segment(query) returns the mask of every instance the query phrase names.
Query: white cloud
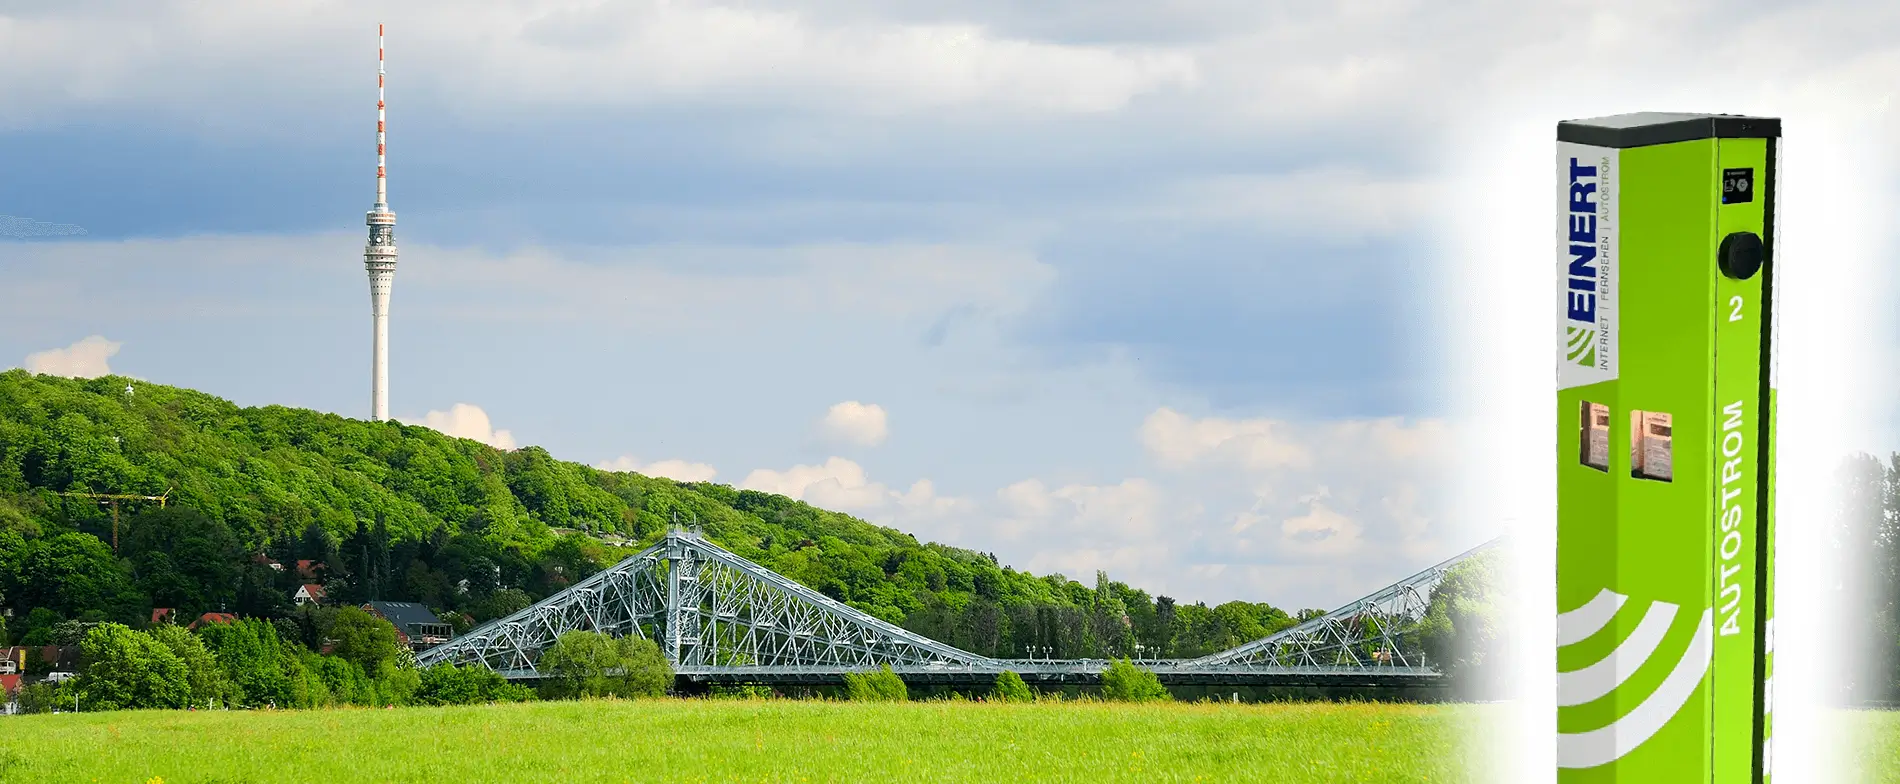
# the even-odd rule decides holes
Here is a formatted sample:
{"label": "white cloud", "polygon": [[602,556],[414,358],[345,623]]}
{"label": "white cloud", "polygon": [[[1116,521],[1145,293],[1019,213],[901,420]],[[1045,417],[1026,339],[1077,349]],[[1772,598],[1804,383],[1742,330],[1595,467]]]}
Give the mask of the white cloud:
{"label": "white cloud", "polygon": [[1230,462],[1252,471],[1267,471],[1280,468],[1303,467],[1311,463],[1312,457],[1307,448],[1293,438],[1286,423],[1266,419],[1236,420],[1209,418],[1196,421],[1169,408],[1157,408],[1140,427],[1140,441],[1151,456],[1164,465],[1182,467],[1202,462]]}
{"label": "white cloud", "polygon": [[448,412],[432,410],[428,412],[420,424],[453,437],[475,440],[503,450],[516,449],[516,443],[510,431],[493,429],[488,415],[481,407],[464,403],[455,403]]}
{"label": "white cloud", "polygon": [[[499,113],[511,105],[628,105],[697,98],[883,114],[970,105],[1036,112],[1116,111],[1138,96],[1193,85],[1198,73],[1192,54],[1169,47],[1060,42],[1001,34],[978,22],[952,20],[921,23],[868,18],[847,20],[750,4],[655,0],[622,3],[516,2],[475,6],[442,0],[389,7],[364,0],[325,3],[321,13],[299,4],[164,2],[110,3],[0,17],[0,69],[13,76],[0,90],[0,121],[26,122],[89,106],[139,104],[162,110],[220,94],[243,104],[284,96],[360,97],[375,52],[373,20],[387,19],[391,100],[416,107],[424,95],[473,114]],[[240,113],[213,118],[217,122],[246,122]]]}
{"label": "white cloud", "polygon": [[780,247],[644,246],[558,252],[531,247],[499,255],[473,248],[432,248],[404,270],[412,285],[465,294],[441,306],[479,317],[570,319],[605,311],[641,324],[707,326],[728,324],[729,314],[742,307],[789,315],[846,312],[884,316],[925,317],[955,306],[976,304],[1006,312],[1023,308],[1054,279],[1054,271],[1025,250],[951,246],[836,244]]}
{"label": "white cloud", "polygon": [[64,348],[51,349],[30,354],[25,358],[24,365],[28,372],[78,378],[94,378],[111,374],[108,359],[117,354],[123,344],[94,334]]}
{"label": "white cloud", "polygon": [[951,544],[993,551],[1015,566],[1086,579],[1097,568],[1138,586],[1191,599],[1245,598],[1295,606],[1335,606],[1473,545],[1493,532],[1450,518],[1444,481],[1451,444],[1446,424],[1436,420],[1358,419],[1320,421],[1195,417],[1165,407],[1152,410],[1133,434],[1161,473],[1107,484],[1028,478],[1005,485],[986,502],[959,499],[929,521],[895,507],[887,515],[901,529]]}
{"label": "white cloud", "polygon": [[941,520],[974,511],[975,505],[971,500],[959,497],[938,495],[931,479],[918,479],[905,492],[893,494],[895,504],[900,511],[899,516],[910,524],[925,523]]}
{"label": "white cloud", "polygon": [[1153,201],[1135,203],[1129,213],[1144,219],[1177,222],[1211,221],[1270,228],[1278,237],[1317,240],[1327,243],[1360,243],[1410,230],[1432,216],[1427,210],[1441,184],[1433,180],[1328,163],[1314,168],[1267,174],[1222,174],[1189,178],[1157,189]]}
{"label": "white cloud", "polygon": [[612,460],[596,464],[596,468],[608,471],[637,473],[645,476],[667,478],[682,482],[703,482],[712,480],[718,472],[711,464],[687,461],[680,459],[671,459],[648,463],[643,463],[631,456],[622,456]]}
{"label": "white cloud", "polygon": [[831,442],[867,446],[881,445],[889,435],[887,413],[881,406],[853,401],[844,401],[830,407],[818,425],[821,435]]}
{"label": "white cloud", "polygon": [[1362,545],[1363,526],[1357,521],[1329,508],[1324,502],[1327,494],[1322,486],[1319,493],[1300,499],[1306,506],[1306,513],[1287,517],[1280,523],[1281,543],[1291,550],[1305,554],[1348,554],[1356,552]]}
{"label": "white cloud", "polygon": [[776,494],[803,501],[819,507],[852,513],[859,513],[881,509],[892,500],[894,494],[883,485],[869,481],[862,466],[848,459],[833,456],[820,465],[796,465],[784,471],[757,469],[748,474],[740,484],[741,488]]}
{"label": "white cloud", "polygon": [[[891,319],[930,319],[959,306],[999,315],[1022,311],[1055,281],[1055,270],[1028,250],[975,245],[842,243],[767,247],[690,245],[505,250],[408,242],[398,279],[403,318],[570,322],[696,332],[731,327],[731,313],[746,312],[764,320],[807,319],[819,315],[848,314]],[[276,236],[216,235],[174,238],[17,244],[5,247],[0,257],[19,282],[0,288],[0,325],[21,329],[66,314],[83,302],[119,314],[175,320],[253,313],[261,318],[315,306],[308,297],[277,295],[285,272],[298,272],[300,282],[335,284],[334,259],[360,253],[362,238],[355,232]],[[174,270],[140,289],[97,289],[95,280],[128,267]],[[236,297],[201,284],[212,276],[259,296]],[[347,282],[353,295],[361,282]]]}
{"label": "white cloud", "polygon": [[864,468],[853,460],[832,456],[820,465],[796,465],[783,471],[768,469],[754,470],[739,484],[740,488],[783,495],[823,508],[846,512],[880,524],[895,525],[903,530],[929,538],[945,530],[943,526],[957,526],[979,510],[979,505],[967,498],[939,495],[931,479],[918,479],[902,492],[870,480]]}
{"label": "white cloud", "polygon": [[1040,573],[1058,572],[1086,581],[1098,568],[1134,585],[1192,600],[1241,598],[1299,607],[1337,605],[1477,543],[1488,532],[1448,519],[1444,481],[1450,442],[1445,424],[1436,420],[1358,419],[1315,421],[1195,417],[1164,407],[1153,410],[1132,434],[1162,473],[1106,483],[1028,478],[1008,483],[985,498],[942,493],[926,478],[899,492],[873,479],[862,465],[836,455],[819,464],[751,471],[740,487],[780,494],[898,528],[924,539],[995,552],[1008,563]]}

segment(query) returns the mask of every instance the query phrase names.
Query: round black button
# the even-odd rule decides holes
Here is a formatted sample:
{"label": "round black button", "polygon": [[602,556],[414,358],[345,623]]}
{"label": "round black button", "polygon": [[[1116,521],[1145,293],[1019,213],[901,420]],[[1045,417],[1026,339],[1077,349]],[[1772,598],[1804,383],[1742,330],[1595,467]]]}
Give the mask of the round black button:
{"label": "round black button", "polygon": [[1752,232],[1743,231],[1729,234],[1722,240],[1718,252],[1718,265],[1723,274],[1733,279],[1744,280],[1751,278],[1761,268],[1764,258],[1764,247],[1760,236]]}

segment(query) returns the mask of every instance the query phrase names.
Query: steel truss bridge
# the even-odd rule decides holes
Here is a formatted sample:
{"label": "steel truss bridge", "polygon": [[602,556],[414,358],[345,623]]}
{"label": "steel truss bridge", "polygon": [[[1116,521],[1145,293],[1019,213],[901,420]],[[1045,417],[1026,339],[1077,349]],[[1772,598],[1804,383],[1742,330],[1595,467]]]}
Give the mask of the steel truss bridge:
{"label": "steel truss bridge", "polygon": [[[563,632],[582,630],[653,638],[685,684],[837,684],[845,674],[887,666],[911,684],[988,685],[1003,671],[1015,671],[1027,682],[1044,685],[1096,683],[1108,660],[1027,660],[984,657],[932,640],[869,615],[727,551],[693,532],[671,531],[661,542],[521,611],[482,626],[417,656],[419,666],[447,663],[484,666],[512,680],[540,679],[535,663]],[[1423,652],[1414,629],[1426,612],[1432,592],[1451,567],[1498,544],[1493,540],[1329,613],[1232,649],[1193,659],[1142,660],[1136,663],[1170,684],[1394,687],[1435,685],[1440,674]]]}

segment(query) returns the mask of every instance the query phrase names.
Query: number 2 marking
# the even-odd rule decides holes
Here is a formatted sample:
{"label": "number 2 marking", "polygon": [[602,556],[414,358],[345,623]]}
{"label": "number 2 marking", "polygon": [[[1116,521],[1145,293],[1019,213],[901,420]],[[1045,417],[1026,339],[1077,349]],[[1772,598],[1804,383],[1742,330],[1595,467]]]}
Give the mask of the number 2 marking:
{"label": "number 2 marking", "polygon": [[1731,297],[1729,303],[1731,307],[1730,322],[1734,322],[1742,320],[1743,298],[1739,295]]}

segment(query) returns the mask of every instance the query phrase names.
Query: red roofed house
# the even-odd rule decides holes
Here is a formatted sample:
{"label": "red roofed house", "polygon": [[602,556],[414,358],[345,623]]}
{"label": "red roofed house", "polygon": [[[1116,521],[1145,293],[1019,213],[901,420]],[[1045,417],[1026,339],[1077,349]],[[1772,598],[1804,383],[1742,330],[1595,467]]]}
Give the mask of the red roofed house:
{"label": "red roofed house", "polygon": [[300,586],[293,596],[293,602],[299,605],[314,604],[321,604],[325,594],[322,586],[312,583],[307,583]]}
{"label": "red roofed house", "polygon": [[16,674],[0,674],[0,714],[9,714],[17,710],[14,700],[16,694],[22,684],[23,676]]}
{"label": "red roofed house", "polygon": [[324,570],[328,568],[325,564],[309,559],[302,559],[297,561],[296,568],[297,573],[300,578],[306,580],[313,580],[317,579],[319,570]]}
{"label": "red roofed house", "polygon": [[174,608],[154,608],[151,615],[150,624],[155,625],[169,620],[174,612]]}
{"label": "red roofed house", "polygon": [[218,624],[227,624],[235,622],[238,618],[235,614],[220,612],[206,612],[187,626],[188,629],[194,630],[203,625]]}

